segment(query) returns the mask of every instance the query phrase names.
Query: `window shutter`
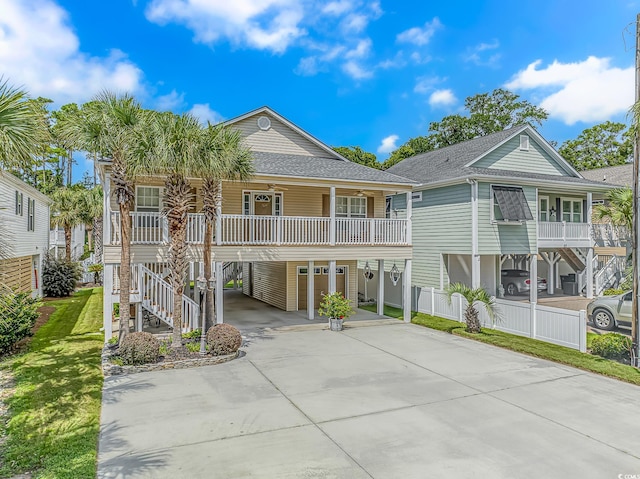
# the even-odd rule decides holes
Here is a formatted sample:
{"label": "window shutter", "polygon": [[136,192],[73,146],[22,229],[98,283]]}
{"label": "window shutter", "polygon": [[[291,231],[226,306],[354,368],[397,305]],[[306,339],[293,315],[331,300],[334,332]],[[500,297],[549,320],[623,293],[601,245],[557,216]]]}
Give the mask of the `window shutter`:
{"label": "window shutter", "polygon": [[19,194],[20,194],[16,189],[15,196],[15,214],[18,215],[19,213]]}
{"label": "window shutter", "polygon": [[367,217],[369,218],[373,218],[374,216],[375,210],[374,212],[375,204],[375,198],[373,197],[367,197]]}
{"label": "window shutter", "polygon": [[330,200],[329,195],[323,194],[322,197],[322,216],[325,217],[329,217],[330,215]]}

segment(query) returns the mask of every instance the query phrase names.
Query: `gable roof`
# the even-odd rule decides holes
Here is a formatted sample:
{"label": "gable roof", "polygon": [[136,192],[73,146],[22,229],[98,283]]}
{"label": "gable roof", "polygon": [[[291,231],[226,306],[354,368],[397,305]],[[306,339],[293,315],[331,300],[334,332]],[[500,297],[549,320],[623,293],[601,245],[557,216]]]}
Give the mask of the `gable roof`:
{"label": "gable roof", "polygon": [[628,163],[626,164],[583,171],[581,173],[584,178],[594,181],[598,181],[617,186],[621,186],[632,187],[633,183],[633,163]]}
{"label": "gable roof", "polygon": [[[529,125],[519,125],[505,130],[411,157],[400,162],[387,170],[391,173],[412,179],[426,185],[448,182],[463,181],[469,178],[476,178],[481,177],[524,180],[528,179],[550,183],[565,183],[589,185],[596,187],[606,186],[601,182],[595,182],[585,179],[574,169]],[[488,168],[473,167],[476,162],[508,141],[525,131],[534,137],[543,148],[557,160],[570,176],[558,176],[546,174]]]}
{"label": "gable roof", "polygon": [[232,125],[250,117],[263,113],[267,113],[277,119],[286,126],[300,135],[328,154],[328,158],[335,158],[344,161],[350,161],[333,149],[310,134],[267,106],[264,106],[223,122],[224,125]]}
{"label": "gable roof", "polygon": [[14,175],[8,172],[0,170],[0,179],[3,179],[14,186],[14,187],[19,189],[38,199],[44,203],[49,205],[53,203],[51,199],[32,186],[26,183],[18,178]]}

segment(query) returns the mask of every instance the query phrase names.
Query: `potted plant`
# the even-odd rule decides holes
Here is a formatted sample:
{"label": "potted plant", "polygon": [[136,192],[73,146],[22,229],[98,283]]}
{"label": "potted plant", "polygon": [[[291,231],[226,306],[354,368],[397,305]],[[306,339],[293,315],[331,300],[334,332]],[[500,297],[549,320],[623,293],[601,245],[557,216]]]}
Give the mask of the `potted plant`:
{"label": "potted plant", "polygon": [[333,293],[323,295],[318,312],[320,316],[325,316],[329,318],[330,328],[333,331],[339,331],[343,329],[343,321],[354,313],[350,300],[346,299],[341,292],[335,292]]}

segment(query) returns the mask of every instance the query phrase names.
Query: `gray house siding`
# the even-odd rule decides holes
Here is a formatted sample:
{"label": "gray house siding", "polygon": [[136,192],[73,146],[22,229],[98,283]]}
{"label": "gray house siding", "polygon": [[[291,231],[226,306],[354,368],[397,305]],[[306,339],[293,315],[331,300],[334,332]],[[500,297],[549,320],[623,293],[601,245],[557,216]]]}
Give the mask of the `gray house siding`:
{"label": "gray house siding", "polygon": [[500,224],[491,222],[491,213],[492,203],[490,183],[478,183],[478,242],[479,254],[484,255],[513,254],[526,254],[537,252],[537,216],[536,187],[523,186],[524,193],[533,216],[534,220],[524,222],[520,224]]}
{"label": "gray house siding", "polygon": [[471,254],[471,210],[470,206],[471,194],[470,185],[464,184],[427,190],[422,191],[422,201],[413,201],[412,223],[414,255],[412,278],[413,284],[424,286],[440,286],[440,262],[441,254]]}
{"label": "gray house siding", "polygon": [[472,165],[473,167],[517,171],[562,176],[573,176],[557,161],[530,137],[528,151],[520,150],[520,137],[516,136],[491,152]]}

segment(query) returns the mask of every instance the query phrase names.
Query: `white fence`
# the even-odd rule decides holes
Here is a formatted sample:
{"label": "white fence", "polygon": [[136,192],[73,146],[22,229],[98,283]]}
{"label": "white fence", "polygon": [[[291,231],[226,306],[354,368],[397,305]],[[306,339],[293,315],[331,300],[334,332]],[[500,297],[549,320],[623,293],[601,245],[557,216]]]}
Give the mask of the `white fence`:
{"label": "white fence", "polygon": [[[480,317],[483,327],[490,327],[513,334],[532,338],[586,352],[586,342],[587,320],[585,311],[575,311],[544,306],[533,303],[522,303],[501,299],[496,300],[500,318],[493,324],[483,307],[479,307]],[[416,309],[420,312],[458,321],[464,322],[464,313],[467,303],[460,295],[454,295],[451,302],[448,301],[446,292],[432,288],[423,288],[415,287],[415,301]]]}
{"label": "white fence", "polygon": [[538,237],[541,239],[553,239],[557,240],[576,239],[590,239],[589,230],[589,225],[586,223],[568,223],[564,221],[562,222],[538,222]]}

